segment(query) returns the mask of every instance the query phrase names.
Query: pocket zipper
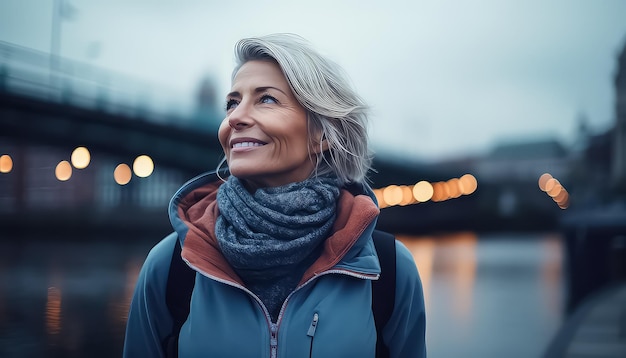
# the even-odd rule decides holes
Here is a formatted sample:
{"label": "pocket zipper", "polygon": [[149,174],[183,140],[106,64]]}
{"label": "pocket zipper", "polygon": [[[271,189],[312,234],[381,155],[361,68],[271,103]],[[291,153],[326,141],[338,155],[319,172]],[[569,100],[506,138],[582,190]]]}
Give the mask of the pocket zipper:
{"label": "pocket zipper", "polygon": [[319,317],[318,313],[314,313],[312,321],[307,333],[307,336],[311,337],[309,357],[311,358],[312,356],[313,342],[315,333],[319,319]]}

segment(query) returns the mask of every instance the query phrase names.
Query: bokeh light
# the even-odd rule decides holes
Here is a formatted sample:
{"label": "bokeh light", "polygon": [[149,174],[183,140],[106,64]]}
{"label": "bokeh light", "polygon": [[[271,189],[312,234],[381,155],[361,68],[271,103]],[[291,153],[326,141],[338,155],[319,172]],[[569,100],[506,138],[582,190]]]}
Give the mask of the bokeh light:
{"label": "bokeh light", "polygon": [[459,179],[461,183],[462,187],[462,194],[465,195],[469,195],[473,193],[477,190],[477,186],[478,186],[477,180],[473,175],[469,174],[465,174]]}
{"label": "bokeh light", "polygon": [[378,203],[379,208],[383,209],[381,208],[387,207],[386,203],[384,202],[383,193],[382,189],[373,189],[374,194]]}
{"label": "bokeh light", "polygon": [[538,182],[539,188],[552,198],[555,203],[563,210],[568,208],[570,204],[569,194],[563,185],[558,180],[548,173],[544,173],[539,177]]}
{"label": "bokeh light", "polygon": [[433,183],[423,180],[418,182],[414,185],[397,185],[393,184],[386,187],[373,190],[375,196],[381,209],[386,207],[398,205],[402,206],[430,201],[434,202],[438,202],[460,197],[463,195],[470,195],[476,191],[478,184],[476,178],[470,174],[466,174],[458,178],[452,178],[446,181],[433,182]]}
{"label": "bokeh light", "polygon": [[133,172],[139,177],[147,177],[151,175],[154,169],[154,165],[153,161],[149,156],[145,155],[139,155],[135,160],[133,164]]}
{"label": "bokeh light", "polygon": [[569,195],[567,191],[563,188],[562,189],[555,197],[554,195],[553,199],[558,203],[560,202],[564,202],[568,199]]}
{"label": "bokeh light", "polygon": [[401,185],[402,193],[402,199],[399,205],[404,206],[411,204],[415,202],[414,199],[411,186],[404,185],[402,187]]}
{"label": "bokeh light", "polygon": [[432,199],[432,201],[436,201],[435,202],[448,200],[450,198],[449,193],[448,186],[447,188],[446,182],[436,182],[432,184],[433,186],[434,191]]}
{"label": "bokeh light", "polygon": [[8,155],[4,155],[0,156],[0,173],[8,173],[12,171],[13,167],[13,162],[12,158]]}
{"label": "bokeh light", "polygon": [[542,191],[546,191],[546,185],[548,181],[549,180],[553,178],[551,174],[547,173],[543,173],[539,178],[538,183],[539,187]]}
{"label": "bokeh light", "polygon": [[55,171],[55,175],[58,180],[62,181],[66,181],[70,179],[72,175],[72,168],[71,164],[67,161],[62,161],[56,166]]}
{"label": "bokeh light", "polygon": [[446,182],[446,184],[448,188],[450,198],[456,198],[460,197],[462,193],[462,189],[460,185],[460,180],[457,178],[452,178]]}
{"label": "bokeh light", "polygon": [[83,147],[78,147],[72,152],[71,157],[71,162],[74,167],[78,169],[83,169],[87,167],[89,165],[90,161],[90,153],[87,148]]}
{"label": "bokeh light", "polygon": [[390,185],[383,190],[383,198],[386,204],[390,206],[397,205],[402,201],[403,193],[402,189],[397,185]]}
{"label": "bokeh light", "polygon": [[545,192],[549,192],[551,190],[557,185],[559,184],[558,180],[554,178],[551,178],[546,181],[546,183],[544,189]]}
{"label": "bokeh light", "polygon": [[548,195],[553,198],[557,196],[563,191],[563,187],[562,187],[559,182],[558,184],[555,184],[551,190],[547,192]]}
{"label": "bokeh light", "polygon": [[433,197],[434,190],[432,184],[426,181],[418,181],[413,188],[413,195],[415,199],[419,202],[425,202],[429,200]]}
{"label": "bokeh light", "polygon": [[114,179],[117,184],[121,185],[125,185],[129,183],[132,177],[132,173],[130,167],[126,164],[122,163],[117,166],[114,171]]}

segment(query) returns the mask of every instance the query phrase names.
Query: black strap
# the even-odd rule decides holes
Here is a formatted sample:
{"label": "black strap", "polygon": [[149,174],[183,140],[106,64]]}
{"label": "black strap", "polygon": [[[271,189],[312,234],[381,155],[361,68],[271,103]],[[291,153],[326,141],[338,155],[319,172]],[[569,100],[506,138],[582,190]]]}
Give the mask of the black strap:
{"label": "black strap", "polygon": [[377,230],[373,232],[373,239],[381,267],[381,272],[379,280],[372,282],[372,307],[377,334],[376,355],[377,358],[386,358],[390,356],[389,350],[383,339],[382,332],[393,312],[395,303],[396,267],[395,237],[391,234]]}
{"label": "black strap", "polygon": [[195,282],[195,272],[181,259],[181,250],[180,241],[176,237],[176,242],[172,257],[168,276],[166,292],[166,303],[171,315],[173,319],[173,327],[172,332],[163,342],[163,347],[167,358],[176,358],[178,355],[178,337],[182,326],[189,316],[191,296]]}
{"label": "black strap", "polygon": [[[372,308],[377,334],[376,358],[389,358],[389,351],[383,340],[382,335],[383,328],[387,323],[393,311],[395,302],[396,266],[395,237],[391,234],[376,229],[373,233],[373,238],[381,267],[381,274],[379,280],[372,282]],[[163,347],[167,358],[178,358],[178,338],[181,328],[189,314],[191,297],[195,281],[195,272],[182,260],[180,243],[177,237],[170,265],[166,291],[166,304],[173,318],[173,326],[172,333],[163,340]]]}

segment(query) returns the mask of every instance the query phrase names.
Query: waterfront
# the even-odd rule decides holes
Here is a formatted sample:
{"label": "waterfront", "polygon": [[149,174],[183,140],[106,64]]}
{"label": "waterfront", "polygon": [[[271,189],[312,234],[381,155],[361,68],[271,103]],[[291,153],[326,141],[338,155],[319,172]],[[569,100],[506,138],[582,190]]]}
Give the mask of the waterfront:
{"label": "waterfront", "polygon": [[[562,321],[564,303],[564,276],[561,237],[555,234],[501,234],[479,235],[469,232],[423,237],[397,236],[414,254],[423,281],[427,310],[427,341],[430,358],[467,357],[540,357]],[[136,278],[146,253],[156,241],[132,237],[107,241],[74,239],[66,241],[11,240],[4,236],[0,242],[0,357],[116,357],[121,355],[126,316]]]}

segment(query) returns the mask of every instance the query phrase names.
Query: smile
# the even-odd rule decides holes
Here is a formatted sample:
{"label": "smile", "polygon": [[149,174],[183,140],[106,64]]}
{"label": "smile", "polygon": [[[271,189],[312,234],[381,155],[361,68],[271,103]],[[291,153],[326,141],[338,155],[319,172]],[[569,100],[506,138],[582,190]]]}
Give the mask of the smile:
{"label": "smile", "polygon": [[232,148],[252,147],[256,147],[265,145],[264,143],[254,142],[239,142],[233,144]]}

